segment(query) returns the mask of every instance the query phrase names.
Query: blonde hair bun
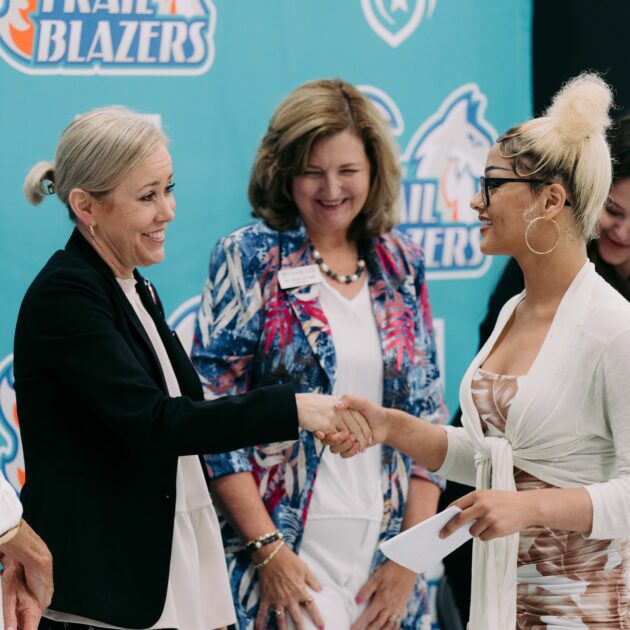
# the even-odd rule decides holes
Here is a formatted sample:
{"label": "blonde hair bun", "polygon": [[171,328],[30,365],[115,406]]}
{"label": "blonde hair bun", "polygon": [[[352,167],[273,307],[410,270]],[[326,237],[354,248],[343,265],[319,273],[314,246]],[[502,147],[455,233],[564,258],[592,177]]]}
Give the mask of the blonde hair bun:
{"label": "blonde hair bun", "polygon": [[565,84],[555,96],[550,106],[544,115],[552,121],[555,130],[564,141],[570,143],[578,143],[594,134],[603,134],[610,125],[611,121],[608,113],[612,105],[613,97],[611,89],[599,75],[592,73],[582,73]]}
{"label": "blonde hair bun", "polygon": [[54,193],[55,169],[54,164],[50,162],[42,161],[33,166],[26,177],[23,186],[24,193],[27,199],[32,205],[36,205],[40,204],[45,196]]}

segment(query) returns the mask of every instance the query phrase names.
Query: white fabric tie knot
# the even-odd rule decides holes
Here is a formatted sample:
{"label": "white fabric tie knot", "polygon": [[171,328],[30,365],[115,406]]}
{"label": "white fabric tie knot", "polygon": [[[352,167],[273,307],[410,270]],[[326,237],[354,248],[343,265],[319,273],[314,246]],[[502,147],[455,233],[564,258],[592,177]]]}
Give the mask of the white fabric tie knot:
{"label": "white fabric tie knot", "polygon": [[[469,629],[474,630],[503,630],[516,627],[516,569],[519,541],[519,534],[512,535],[485,542],[475,538],[473,542],[473,564],[475,572],[472,588],[471,609]],[[515,490],[512,446],[507,439],[498,437],[484,437],[478,447],[475,457],[475,464],[477,472],[477,489]]]}

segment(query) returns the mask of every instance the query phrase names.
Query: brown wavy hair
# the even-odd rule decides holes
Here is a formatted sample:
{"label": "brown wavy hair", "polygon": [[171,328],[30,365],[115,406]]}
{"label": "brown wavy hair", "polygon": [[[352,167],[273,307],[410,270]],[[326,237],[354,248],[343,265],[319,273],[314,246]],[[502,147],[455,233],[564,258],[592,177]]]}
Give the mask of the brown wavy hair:
{"label": "brown wavy hair", "polygon": [[348,237],[354,240],[371,237],[391,229],[397,224],[401,174],[398,151],[388,124],[365,95],[352,85],[340,79],[309,81],[294,90],[275,110],[266,133],[259,146],[252,169],[248,193],[254,216],[263,219],[271,228],[283,231],[292,228],[299,213],[291,193],[292,178],[304,170],[314,144],[320,140],[349,129],[362,140],[370,165],[370,189],[365,205],[350,227]]}

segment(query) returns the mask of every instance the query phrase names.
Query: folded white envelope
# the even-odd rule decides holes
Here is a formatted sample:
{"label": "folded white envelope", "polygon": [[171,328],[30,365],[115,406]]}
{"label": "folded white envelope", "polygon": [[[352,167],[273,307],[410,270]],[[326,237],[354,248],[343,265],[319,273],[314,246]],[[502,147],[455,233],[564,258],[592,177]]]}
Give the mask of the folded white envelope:
{"label": "folded white envelope", "polygon": [[458,507],[452,506],[443,511],[381,544],[380,549],[387,557],[399,564],[417,573],[425,572],[433,568],[440,560],[470,539],[471,535],[469,531],[474,521],[463,526],[446,538],[441,539],[438,535],[442,528],[456,515],[461,511]]}

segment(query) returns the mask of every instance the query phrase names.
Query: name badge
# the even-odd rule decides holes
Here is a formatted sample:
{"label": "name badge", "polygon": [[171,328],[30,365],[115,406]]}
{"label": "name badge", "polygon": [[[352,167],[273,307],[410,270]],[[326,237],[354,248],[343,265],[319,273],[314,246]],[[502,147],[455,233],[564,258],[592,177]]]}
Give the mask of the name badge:
{"label": "name badge", "polygon": [[295,268],[283,269],[278,272],[278,278],[281,289],[288,289],[300,286],[310,285],[322,282],[323,278],[318,265],[314,264]]}

